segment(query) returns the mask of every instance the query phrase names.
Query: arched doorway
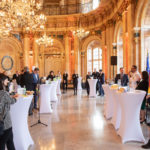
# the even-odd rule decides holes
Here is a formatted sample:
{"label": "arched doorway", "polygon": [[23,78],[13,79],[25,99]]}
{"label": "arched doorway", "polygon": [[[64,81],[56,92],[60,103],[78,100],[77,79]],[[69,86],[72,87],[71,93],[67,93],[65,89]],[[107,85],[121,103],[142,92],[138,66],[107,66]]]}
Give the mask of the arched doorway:
{"label": "arched doorway", "polygon": [[65,67],[64,62],[65,64],[64,57],[64,48],[61,42],[62,41],[60,41],[56,39],[54,39],[53,45],[51,45],[47,47],[45,47],[44,52],[44,58],[43,56],[44,62],[44,75],[47,76],[51,70],[53,70],[55,74],[56,76],[59,70],[62,74],[64,71]]}
{"label": "arched doorway", "polygon": [[88,44],[87,51],[87,72],[93,72],[95,68],[98,72],[99,69],[102,69],[102,50],[100,46],[100,42],[98,40],[94,40]]}

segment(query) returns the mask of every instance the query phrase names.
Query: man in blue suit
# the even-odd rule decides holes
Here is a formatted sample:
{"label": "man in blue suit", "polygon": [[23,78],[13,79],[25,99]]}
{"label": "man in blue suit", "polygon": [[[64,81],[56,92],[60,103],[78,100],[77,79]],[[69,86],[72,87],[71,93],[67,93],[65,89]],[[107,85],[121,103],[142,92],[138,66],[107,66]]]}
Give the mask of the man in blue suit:
{"label": "man in blue suit", "polygon": [[33,89],[34,93],[34,109],[37,109],[38,93],[37,92],[39,82],[40,84],[39,75],[39,68],[35,68],[32,74],[33,81],[32,82]]}
{"label": "man in blue suit", "polygon": [[120,69],[120,74],[117,74],[115,80],[116,85],[118,82],[118,80],[121,80],[121,85],[123,86],[127,86],[127,85],[129,81],[128,75],[126,74],[124,74],[124,69],[122,66]]}

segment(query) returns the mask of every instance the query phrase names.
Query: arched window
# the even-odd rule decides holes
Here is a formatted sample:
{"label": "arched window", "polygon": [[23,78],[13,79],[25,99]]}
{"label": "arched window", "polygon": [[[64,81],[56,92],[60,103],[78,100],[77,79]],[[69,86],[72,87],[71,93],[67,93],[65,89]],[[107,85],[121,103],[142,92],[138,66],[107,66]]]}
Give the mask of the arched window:
{"label": "arched window", "polygon": [[93,9],[96,9],[99,5],[100,0],[93,0]]}
{"label": "arched window", "polygon": [[147,5],[146,9],[145,7],[146,11],[144,9],[143,19],[140,20],[142,20],[141,25],[141,57],[142,55],[141,60],[141,71],[142,71],[146,70],[147,62],[147,54],[148,52],[150,57],[150,15],[149,11],[150,7],[150,1]]}
{"label": "arched window", "polygon": [[98,47],[92,49],[91,48],[87,50],[87,71],[89,72],[93,72],[94,68],[95,69],[98,71],[100,69],[102,69],[102,49]]}

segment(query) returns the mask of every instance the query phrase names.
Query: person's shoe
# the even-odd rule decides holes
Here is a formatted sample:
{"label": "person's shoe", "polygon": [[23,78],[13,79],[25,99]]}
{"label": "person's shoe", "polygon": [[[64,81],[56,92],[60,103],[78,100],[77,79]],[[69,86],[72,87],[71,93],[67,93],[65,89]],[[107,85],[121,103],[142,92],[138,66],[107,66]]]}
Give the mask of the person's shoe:
{"label": "person's shoe", "polygon": [[150,139],[147,144],[140,146],[144,149],[150,149]]}

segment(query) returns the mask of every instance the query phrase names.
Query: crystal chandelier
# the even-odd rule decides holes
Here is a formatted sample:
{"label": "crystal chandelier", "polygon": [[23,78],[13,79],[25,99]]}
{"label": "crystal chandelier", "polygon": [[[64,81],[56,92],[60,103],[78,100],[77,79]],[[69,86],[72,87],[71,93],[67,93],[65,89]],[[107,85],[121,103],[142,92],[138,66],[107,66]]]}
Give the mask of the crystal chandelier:
{"label": "crystal chandelier", "polygon": [[37,44],[40,45],[45,45],[46,47],[50,45],[53,45],[53,40],[50,36],[49,38],[45,33],[43,36],[36,40]]}
{"label": "crystal chandelier", "polygon": [[85,30],[81,27],[81,23],[79,18],[78,25],[78,29],[74,31],[73,32],[74,37],[75,35],[78,36],[79,39],[83,39],[82,38],[87,36],[90,32]]}
{"label": "crystal chandelier", "polygon": [[76,36],[74,35],[78,36],[79,40],[80,39],[87,36],[89,33],[89,31],[86,31],[82,28],[80,28],[75,31],[73,31],[73,35]]}
{"label": "crystal chandelier", "polygon": [[[40,13],[41,8],[42,8],[40,3],[38,3],[34,0],[4,0],[0,1],[0,17],[2,25],[0,25],[0,30],[3,30],[3,32],[5,27],[7,30],[6,24],[9,24],[10,28],[11,26],[11,30],[9,30],[9,33],[12,29],[17,28],[21,28],[26,30],[27,31],[31,30],[31,31],[36,29],[39,28],[43,29],[46,21],[46,19],[45,15],[41,14]],[[4,19],[1,19],[2,18]]]}

